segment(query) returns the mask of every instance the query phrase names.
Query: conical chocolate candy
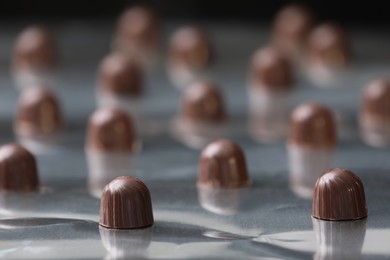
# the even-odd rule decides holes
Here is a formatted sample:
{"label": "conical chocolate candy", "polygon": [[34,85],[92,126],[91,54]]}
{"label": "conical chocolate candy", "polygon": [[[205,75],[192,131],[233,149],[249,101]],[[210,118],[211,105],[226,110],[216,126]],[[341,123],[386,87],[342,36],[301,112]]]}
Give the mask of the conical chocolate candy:
{"label": "conical chocolate candy", "polygon": [[293,112],[291,117],[288,143],[307,148],[334,149],[337,141],[335,121],[331,111],[322,105],[315,103],[305,103],[305,104],[298,106]]}
{"label": "conical chocolate candy", "polygon": [[211,59],[212,54],[210,41],[207,33],[198,27],[192,26],[185,26],[178,29],[173,35],[170,42],[169,59],[172,64],[188,66],[194,69],[199,69],[203,67],[209,63]]}
{"label": "conical chocolate candy", "polygon": [[17,144],[8,144],[0,147],[0,190],[17,191],[34,191],[38,190],[39,186],[38,172],[35,157],[27,150],[21,146]]}
{"label": "conical chocolate candy", "polygon": [[27,27],[25,30],[23,30],[17,39],[14,50],[13,63],[13,70],[23,70],[44,71],[51,70],[57,65],[58,59],[58,51],[57,46],[52,36],[48,30],[44,27],[39,25]]}
{"label": "conical chocolate candy", "polygon": [[200,157],[198,173],[198,185],[203,187],[222,188],[237,188],[248,187],[251,183],[249,177],[244,153],[240,146],[231,141],[222,139],[209,144],[202,152]]}
{"label": "conical chocolate candy", "polygon": [[63,126],[63,119],[60,107],[57,99],[54,93],[47,88],[43,87],[33,87],[23,92],[19,100],[17,112],[14,126],[16,134],[23,136],[28,136],[36,134],[41,135],[51,134],[59,132]]}
{"label": "conical chocolate candy", "polygon": [[274,48],[270,47],[264,47],[266,48],[259,49],[254,55],[251,66],[251,73],[250,77],[251,85],[263,88],[272,91],[284,91],[288,90],[292,87],[294,82],[293,71],[291,65],[289,61],[281,52]]}
{"label": "conical chocolate candy", "polygon": [[101,63],[98,78],[99,91],[101,91],[101,93],[124,98],[132,98],[139,97],[142,93],[143,87],[143,83],[142,72],[139,66],[134,59],[129,56],[124,55],[119,53],[113,53],[105,58]]}
{"label": "conical chocolate candy", "polygon": [[316,218],[327,220],[355,220],[367,217],[368,213],[365,196],[364,187],[359,177],[347,169],[335,168],[325,173],[318,179],[314,189],[312,211],[312,216]]}
{"label": "conical chocolate candy", "polygon": [[136,143],[136,135],[132,120],[126,113],[121,110],[113,108],[103,108],[96,111],[91,117],[89,121],[87,136],[87,148],[103,152],[129,152],[134,151]]}
{"label": "conical chocolate candy", "polygon": [[115,179],[105,186],[101,197],[100,216],[100,225],[107,228],[124,229],[133,229],[144,228],[152,226],[154,221],[150,193],[146,185],[141,181],[136,178],[128,176],[123,176]]}
{"label": "conical chocolate candy", "polygon": [[181,105],[180,114],[179,118],[187,122],[200,123],[222,123],[226,121],[226,113],[223,98],[217,87],[211,82],[201,81],[193,84],[187,89],[182,100]]}

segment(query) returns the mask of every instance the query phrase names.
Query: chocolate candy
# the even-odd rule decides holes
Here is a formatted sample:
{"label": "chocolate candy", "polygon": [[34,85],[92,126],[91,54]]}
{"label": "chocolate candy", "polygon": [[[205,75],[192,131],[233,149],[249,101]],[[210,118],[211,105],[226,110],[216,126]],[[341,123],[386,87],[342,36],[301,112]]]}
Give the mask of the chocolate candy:
{"label": "chocolate candy", "polygon": [[185,26],[178,29],[173,35],[170,42],[169,57],[170,63],[174,65],[181,66],[179,65],[187,66],[193,69],[200,69],[207,65],[210,62],[212,53],[211,46],[209,38],[207,34],[204,30],[199,27],[193,26]]}
{"label": "chocolate candy", "polygon": [[359,177],[347,169],[335,168],[325,173],[318,179],[314,189],[312,209],[312,216],[316,218],[327,220],[355,220],[367,217],[368,213],[365,196],[364,187]]}
{"label": "chocolate candy", "polygon": [[103,94],[124,98],[133,98],[141,96],[143,88],[143,80],[142,73],[141,69],[134,59],[128,56],[118,53],[113,53],[105,58],[102,62],[100,66],[98,78],[99,91]]}
{"label": "chocolate candy", "polygon": [[281,52],[274,48],[270,47],[266,47],[261,49],[260,49],[254,54],[251,65],[250,78],[250,83],[252,87],[257,87],[272,91],[285,91],[291,89],[293,85],[294,81],[293,71],[291,65],[289,61]]}
{"label": "chocolate candy", "polygon": [[152,226],[154,221],[150,193],[147,187],[143,182],[136,178],[128,176],[122,176],[115,179],[105,186],[101,197],[100,216],[100,225],[107,228],[122,229],[135,229],[144,228]]}
{"label": "chocolate candy", "polygon": [[179,118],[187,122],[204,124],[211,123],[222,123],[226,121],[226,113],[223,98],[217,87],[213,83],[204,81],[200,81],[193,84],[187,89],[184,95],[181,104],[180,113]]}
{"label": "chocolate candy", "polygon": [[308,40],[306,52],[307,62],[310,64],[314,64],[319,63],[324,65],[332,69],[337,69],[345,67],[349,61],[350,57],[350,48],[348,39],[346,34],[342,28],[338,25],[334,23],[325,23],[316,27],[310,34]]}
{"label": "chocolate candy", "polygon": [[293,4],[285,7],[278,12],[275,18],[273,28],[273,43],[279,48],[283,51],[289,54],[297,54],[293,52],[299,51],[302,47],[313,25],[313,15],[310,9],[305,6],[297,4]]}
{"label": "chocolate candy", "polygon": [[198,185],[202,187],[223,188],[241,188],[250,186],[251,182],[249,177],[244,153],[240,146],[233,142],[228,140],[221,139],[210,144],[203,150],[200,157],[198,173]]}
{"label": "chocolate candy", "polygon": [[60,107],[57,99],[54,93],[46,87],[34,87],[28,89],[22,93],[18,103],[18,107],[14,125],[15,131],[19,136],[44,135],[58,133],[63,127],[64,123]]}
{"label": "chocolate candy", "polygon": [[35,157],[27,150],[23,147],[17,144],[8,144],[0,147],[0,190],[13,191],[20,191],[25,192],[38,190],[39,186],[38,172]]}
{"label": "chocolate candy", "polygon": [[377,147],[382,147],[390,145],[390,107],[389,103],[390,93],[390,81],[385,78],[380,78],[369,83],[364,92],[362,102],[360,114],[360,125],[363,138],[368,144]]}
{"label": "chocolate candy", "polygon": [[45,71],[49,71],[55,68],[58,62],[58,51],[57,46],[52,36],[48,30],[45,27],[38,25],[28,27],[21,32],[16,41],[13,57],[13,61],[12,65],[14,70],[31,70],[40,72]]}
{"label": "chocolate candy", "polygon": [[364,92],[362,107],[361,113],[365,116],[370,117],[377,120],[390,121],[390,103],[388,102],[390,99],[390,80],[384,78],[380,78],[369,83],[367,87]]}
{"label": "chocolate candy", "polygon": [[159,31],[159,26],[157,17],[153,10],[147,7],[143,6],[134,6],[124,11],[118,20],[116,35],[115,41],[118,49],[127,52],[147,51],[151,48],[155,48],[157,44]]}
{"label": "chocolate candy", "polygon": [[289,135],[288,140],[289,144],[307,148],[334,149],[337,141],[335,121],[331,111],[322,105],[315,103],[306,103],[299,106],[293,111],[291,118]]}
{"label": "chocolate candy", "polygon": [[88,128],[86,145],[88,149],[104,152],[130,152],[134,151],[137,139],[132,120],[126,113],[121,110],[114,108],[103,108],[96,111],[90,118]]}

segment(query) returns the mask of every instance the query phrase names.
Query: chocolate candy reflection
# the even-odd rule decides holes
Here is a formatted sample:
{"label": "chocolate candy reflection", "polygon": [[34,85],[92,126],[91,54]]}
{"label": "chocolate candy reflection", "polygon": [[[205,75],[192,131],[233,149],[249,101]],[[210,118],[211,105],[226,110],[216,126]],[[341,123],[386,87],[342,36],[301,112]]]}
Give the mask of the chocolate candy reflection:
{"label": "chocolate candy reflection", "polygon": [[55,69],[58,64],[59,56],[57,46],[53,37],[46,27],[39,25],[35,25],[26,28],[21,32],[16,41],[13,54],[12,66],[12,70],[17,82],[21,87],[25,87],[30,84],[43,83],[49,83],[47,78]]}
{"label": "chocolate candy reflection", "polygon": [[365,219],[354,221],[326,221],[314,218],[312,220],[317,242],[317,251],[314,256],[314,260],[341,259],[364,259],[362,255],[362,247],[365,239],[367,218]]}
{"label": "chocolate candy reflection", "polygon": [[349,41],[345,32],[340,26],[334,23],[325,23],[316,27],[310,34],[306,48],[305,60],[305,64],[307,75],[317,86],[324,87],[328,87],[335,86],[342,78],[343,73],[350,62],[351,52]]}
{"label": "chocolate candy reflection", "polygon": [[270,47],[266,47],[260,49],[255,53],[251,63],[248,92],[250,107],[250,132],[255,139],[261,142],[267,142],[279,140],[285,136],[287,131],[289,110],[288,103],[290,92],[294,85],[294,79],[292,67],[288,59],[277,49]]}
{"label": "chocolate candy reflection", "polygon": [[371,146],[380,147],[388,146],[390,143],[390,102],[389,104],[390,96],[390,81],[384,78],[380,78],[369,83],[364,92],[362,102],[360,114],[360,126],[362,135],[365,142]]}
{"label": "chocolate candy reflection", "polygon": [[174,122],[173,128],[175,136],[188,146],[194,148],[202,148],[209,143],[224,136],[227,118],[225,107],[222,95],[214,83],[205,81],[198,81],[200,82],[193,83],[185,92],[182,99],[178,115]]}
{"label": "chocolate candy reflection", "polygon": [[317,179],[325,170],[329,169],[332,160],[332,156],[336,147],[337,138],[336,133],[336,126],[332,112],[328,108],[316,103],[306,103],[297,107],[293,112],[291,117],[289,134],[287,146],[288,150],[290,171],[290,180],[291,188],[299,195],[307,198],[311,197],[314,185]]}
{"label": "chocolate candy reflection", "polygon": [[209,37],[206,32],[202,28],[194,26],[185,26],[178,29],[171,38],[169,50],[168,71],[170,77],[174,85],[182,90],[194,81],[202,77],[201,74],[205,67],[210,63],[212,55],[211,45]]}
{"label": "chocolate candy reflection", "polygon": [[137,62],[143,67],[148,68],[154,64],[156,57],[159,38],[159,22],[157,16],[153,10],[144,6],[135,6],[125,10],[118,19],[116,32],[114,38],[114,48],[119,51],[127,55],[134,57]]}

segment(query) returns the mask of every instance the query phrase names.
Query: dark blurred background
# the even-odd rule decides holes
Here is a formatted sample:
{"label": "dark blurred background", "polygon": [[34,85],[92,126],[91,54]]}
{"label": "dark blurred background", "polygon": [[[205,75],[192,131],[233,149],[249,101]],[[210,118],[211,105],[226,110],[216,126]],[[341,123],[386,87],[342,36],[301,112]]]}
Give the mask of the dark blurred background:
{"label": "dark blurred background", "polygon": [[[118,0],[91,0],[87,1],[77,0],[7,0],[1,2],[0,15],[0,20],[12,20],[16,19],[20,20],[39,19],[65,19],[69,18],[82,19],[91,19],[108,18],[118,15],[125,7],[138,3],[144,3],[152,6],[160,13],[162,18],[173,20],[178,19],[234,20],[247,21],[261,21],[268,22],[274,15],[276,11],[292,1],[274,0],[245,0],[221,1],[199,0],[150,0],[140,1]],[[390,24],[390,18],[387,1],[354,1],[332,0],[307,0],[298,2],[310,6],[317,14],[319,19],[334,19],[345,24],[351,24],[365,26],[377,26],[384,27]]]}

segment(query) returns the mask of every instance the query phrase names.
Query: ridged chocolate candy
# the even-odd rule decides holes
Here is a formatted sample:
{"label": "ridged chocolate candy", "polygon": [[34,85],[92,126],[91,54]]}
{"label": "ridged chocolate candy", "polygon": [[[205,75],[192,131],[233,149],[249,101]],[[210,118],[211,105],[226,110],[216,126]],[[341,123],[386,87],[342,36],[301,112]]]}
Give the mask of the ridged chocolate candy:
{"label": "ridged chocolate candy", "polygon": [[186,121],[196,123],[221,123],[226,121],[226,113],[223,98],[220,92],[216,86],[211,82],[202,81],[192,84],[186,91],[182,99],[180,111],[180,118]]}
{"label": "ridged chocolate candy", "polygon": [[290,127],[288,141],[291,144],[306,148],[334,149],[337,141],[336,126],[332,112],[327,108],[319,104],[310,102],[298,106],[292,113],[290,123]]}
{"label": "ridged chocolate candy", "polygon": [[120,49],[136,48],[132,50],[138,51],[143,48],[147,48],[154,47],[157,43],[158,39],[159,29],[158,20],[156,15],[153,10],[147,7],[143,6],[135,6],[125,10],[121,15],[118,20],[117,28],[116,33],[116,43]]}
{"label": "ridged chocolate candy", "polygon": [[25,69],[37,71],[44,71],[51,70],[57,66],[58,60],[58,51],[57,46],[50,32],[44,27],[39,25],[36,25],[25,28],[18,37],[14,48],[13,59],[13,70]]}
{"label": "ridged chocolate candy", "polygon": [[271,47],[266,47],[260,49],[254,54],[251,65],[250,73],[250,77],[251,85],[267,89],[273,91],[285,91],[291,89],[293,85],[294,81],[293,70],[289,61],[280,51],[275,48]]}
{"label": "ridged chocolate candy", "polygon": [[14,126],[17,134],[22,135],[32,135],[36,134],[41,135],[57,133],[62,129],[64,124],[61,110],[57,99],[54,93],[46,87],[33,87],[25,90],[19,100]]}
{"label": "ridged chocolate candy", "polygon": [[293,4],[285,7],[278,12],[275,18],[273,28],[273,40],[276,46],[280,47],[284,50],[289,51],[294,51],[298,48],[302,47],[313,25],[313,15],[310,9],[305,6],[297,4]]}
{"label": "ridged chocolate candy", "polygon": [[137,97],[141,96],[143,88],[143,81],[142,72],[137,62],[132,58],[128,56],[124,55],[120,53],[113,53],[105,58],[101,63],[98,78],[99,91],[113,96],[122,97]]}
{"label": "ridged chocolate candy", "polygon": [[209,144],[202,152],[200,157],[198,173],[198,185],[203,187],[222,188],[241,188],[250,186],[251,182],[248,174],[245,156],[243,151],[239,145],[231,141],[222,139]]}
{"label": "ridged chocolate candy", "polygon": [[193,26],[185,26],[178,29],[173,35],[170,42],[169,58],[171,63],[179,65],[182,64],[193,68],[198,69],[202,68],[210,62],[212,53],[211,46],[209,38],[207,34],[204,30],[199,27]]}
{"label": "ridged chocolate candy", "polygon": [[390,122],[390,80],[383,78],[372,81],[369,85],[368,85],[364,92],[361,112],[361,116],[373,121],[376,121],[384,123],[386,122]]}
{"label": "ridged chocolate candy", "polygon": [[134,150],[136,142],[136,135],[133,123],[130,117],[126,113],[121,110],[113,108],[103,108],[98,110],[90,117],[87,135],[87,148],[105,152],[131,152]]}
{"label": "ridged chocolate candy", "polygon": [[321,63],[334,68],[344,67],[349,61],[351,52],[349,42],[346,34],[342,28],[338,25],[333,23],[325,23],[316,27],[310,34],[308,39],[306,55],[309,63]]}
{"label": "ridged chocolate candy", "polygon": [[312,216],[316,218],[327,220],[355,220],[367,217],[368,213],[365,196],[364,187],[359,177],[347,169],[335,168],[325,173],[318,179],[314,189],[312,209]]}
{"label": "ridged chocolate candy", "polygon": [[30,191],[34,191],[38,190],[39,186],[38,172],[35,157],[27,150],[23,147],[17,144],[8,144],[0,147],[0,190],[15,191],[20,191],[25,192]]}
{"label": "ridged chocolate candy", "polygon": [[122,229],[136,229],[149,227],[153,225],[154,220],[150,193],[147,187],[143,182],[136,178],[128,176],[123,176],[115,179],[105,186],[101,197],[100,216],[100,225],[107,228]]}

